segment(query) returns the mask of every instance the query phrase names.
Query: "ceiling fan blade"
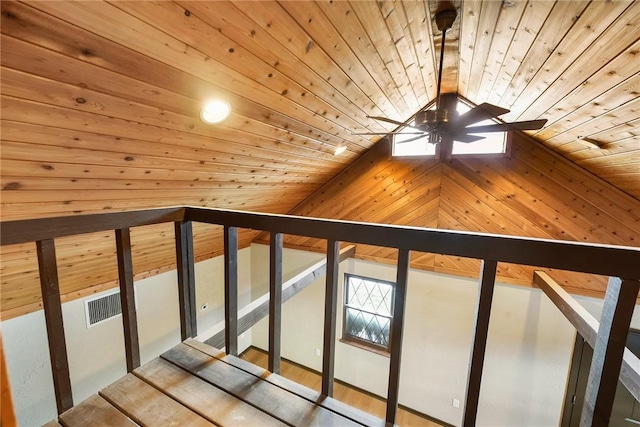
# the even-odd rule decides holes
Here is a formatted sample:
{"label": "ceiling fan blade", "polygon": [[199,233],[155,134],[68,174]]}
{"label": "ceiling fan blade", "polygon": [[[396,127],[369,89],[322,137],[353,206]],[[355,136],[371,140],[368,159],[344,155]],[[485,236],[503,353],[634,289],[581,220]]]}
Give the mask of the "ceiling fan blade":
{"label": "ceiling fan blade", "polygon": [[401,122],[391,119],[385,117],[377,116],[365,116],[368,118],[393,124],[404,127],[415,129],[419,131],[421,131],[422,130],[410,124]]}
{"label": "ceiling fan blade", "polygon": [[[365,132],[361,133],[352,133],[352,135],[385,135],[396,134],[399,132]],[[417,131],[415,132],[402,132],[402,134],[419,134],[421,135],[425,133],[423,132]]]}
{"label": "ceiling fan blade", "polygon": [[406,124],[401,122],[384,117],[378,116],[365,116],[368,118],[393,124],[400,126],[406,126]]}
{"label": "ceiling fan blade", "polygon": [[510,110],[487,103],[482,103],[465,113],[459,116],[459,118],[455,121],[455,125],[458,126],[465,127],[471,124],[475,123],[500,116],[509,112]]}
{"label": "ceiling fan blade", "polygon": [[399,144],[410,142],[417,140],[429,135],[430,134],[426,133],[423,132],[418,136],[410,138],[405,140],[399,141],[394,141],[394,143]]}
{"label": "ceiling fan blade", "polygon": [[465,143],[469,143],[481,140],[486,138],[483,136],[473,135],[462,133],[458,134],[454,134],[453,136],[453,140]]}
{"label": "ceiling fan blade", "polygon": [[540,119],[538,120],[522,121],[518,122],[497,124],[482,126],[474,126],[465,128],[465,132],[470,133],[500,132],[511,130],[537,130],[543,127],[546,123],[548,119]]}

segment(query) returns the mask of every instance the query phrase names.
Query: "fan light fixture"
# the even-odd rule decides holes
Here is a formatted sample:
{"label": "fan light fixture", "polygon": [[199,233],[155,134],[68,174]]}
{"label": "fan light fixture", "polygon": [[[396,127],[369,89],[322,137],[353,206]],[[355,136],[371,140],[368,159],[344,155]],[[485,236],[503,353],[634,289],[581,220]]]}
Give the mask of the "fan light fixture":
{"label": "fan light fixture", "polygon": [[334,155],[339,155],[345,152],[347,148],[346,146],[341,146],[335,149]]}
{"label": "fan light fixture", "polygon": [[230,105],[226,102],[222,100],[216,100],[206,103],[201,112],[201,119],[206,123],[217,123],[221,122],[226,119],[229,115],[231,111]]}

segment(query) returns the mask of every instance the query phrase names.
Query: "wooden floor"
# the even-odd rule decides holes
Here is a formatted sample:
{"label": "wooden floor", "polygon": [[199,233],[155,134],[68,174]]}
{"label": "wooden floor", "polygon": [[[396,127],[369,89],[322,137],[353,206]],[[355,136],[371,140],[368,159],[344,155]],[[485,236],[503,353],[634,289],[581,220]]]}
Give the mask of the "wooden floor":
{"label": "wooden floor", "polygon": [[[386,404],[384,400],[375,396],[363,392],[343,384],[335,382],[334,387],[334,398],[348,405],[366,412],[380,418],[385,419]],[[281,375],[286,378],[314,390],[320,391],[322,379],[320,374],[292,363],[283,360],[281,364]],[[399,408],[395,424],[399,426],[424,427],[438,427],[441,425],[414,413]],[[255,348],[249,348],[241,357],[255,365],[266,368],[268,360],[267,354]]]}
{"label": "wooden floor", "polygon": [[382,420],[331,398],[321,398],[319,393],[300,385],[239,358],[228,356],[214,348],[194,340],[187,340],[157,358],[137,369],[63,414],[49,426],[184,426],[244,426],[248,427],[265,426],[385,426]]}

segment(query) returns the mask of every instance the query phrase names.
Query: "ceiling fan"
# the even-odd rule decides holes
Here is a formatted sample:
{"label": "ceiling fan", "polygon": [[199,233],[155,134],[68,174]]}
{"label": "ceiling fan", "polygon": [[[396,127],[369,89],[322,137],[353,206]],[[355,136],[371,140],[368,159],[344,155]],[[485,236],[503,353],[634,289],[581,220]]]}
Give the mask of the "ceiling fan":
{"label": "ceiling fan", "polygon": [[[493,124],[480,126],[470,126],[488,119],[492,119],[509,112],[510,110],[487,103],[483,103],[460,115],[455,109],[455,103],[444,105],[442,101],[444,96],[440,93],[442,80],[444,52],[446,32],[451,28],[457,16],[457,10],[451,5],[438,10],[435,15],[435,21],[438,28],[442,33],[436,104],[435,110],[421,110],[413,116],[413,124],[405,123],[379,116],[366,116],[372,119],[397,125],[401,127],[390,134],[398,133],[402,130],[402,135],[413,134],[417,136],[397,142],[404,143],[413,141],[428,135],[430,143],[436,144],[445,138],[465,143],[469,143],[483,139],[485,137],[475,134],[491,132],[504,132],[510,130],[536,130],[542,128],[547,121],[546,119]],[[360,133],[360,135],[386,135],[389,133]],[[411,128],[414,132],[403,130],[403,128]]]}

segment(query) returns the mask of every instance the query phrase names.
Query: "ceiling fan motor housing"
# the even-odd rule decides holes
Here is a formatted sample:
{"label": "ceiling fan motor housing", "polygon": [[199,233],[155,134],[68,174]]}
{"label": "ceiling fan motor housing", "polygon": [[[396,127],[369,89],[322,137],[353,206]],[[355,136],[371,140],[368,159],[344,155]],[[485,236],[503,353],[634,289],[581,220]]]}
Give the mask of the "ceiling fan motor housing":
{"label": "ceiling fan motor housing", "polygon": [[457,12],[455,8],[451,7],[450,9],[441,10],[437,12],[435,16],[435,20],[437,27],[439,31],[445,31],[450,29],[453,25],[457,16]]}
{"label": "ceiling fan motor housing", "polygon": [[431,131],[436,130],[439,125],[447,123],[454,119],[449,109],[441,109],[437,110],[431,110],[421,111],[416,114],[414,126],[418,128],[423,129],[427,131]]}

